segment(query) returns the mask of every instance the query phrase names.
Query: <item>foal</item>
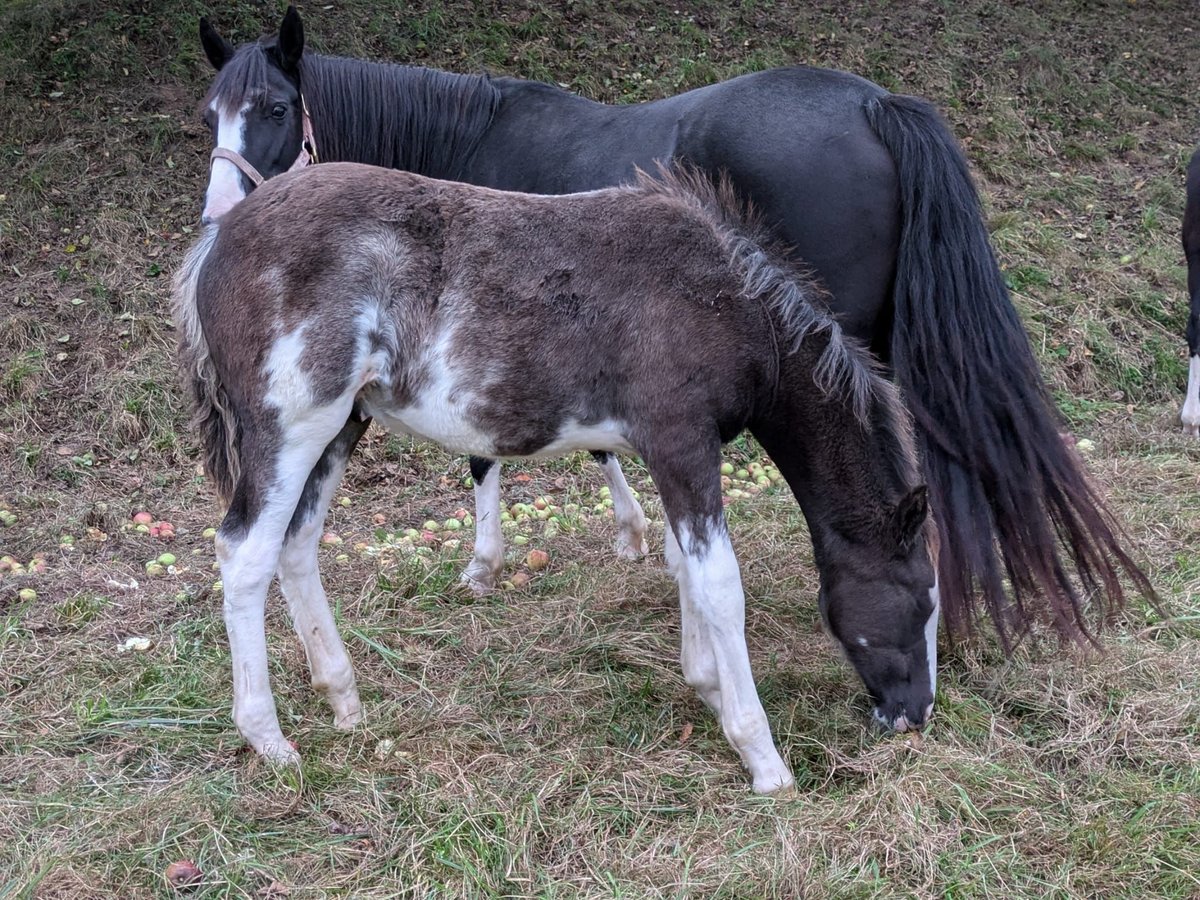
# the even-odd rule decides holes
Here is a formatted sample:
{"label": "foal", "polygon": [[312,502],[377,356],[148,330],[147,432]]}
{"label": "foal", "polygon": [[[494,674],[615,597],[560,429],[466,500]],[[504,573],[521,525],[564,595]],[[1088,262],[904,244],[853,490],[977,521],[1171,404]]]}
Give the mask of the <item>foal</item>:
{"label": "foal", "polygon": [[229,507],[216,538],[233,666],[234,722],[255,751],[277,761],[297,759],[279,726],[268,680],[264,623],[266,592],[276,572],[307,655],[313,684],[330,701],[338,727],[351,728],[363,717],[351,664],[336,629],[317,571],[317,542],[327,507],[355,446],[371,420],[464,453],[491,458],[542,457],[582,448],[641,454],[658,488],[666,516],[667,563],[680,586],[684,676],[713,711],[761,793],[789,786],[793,776],[777,751],[753,682],[744,634],[744,595],[723,512],[719,477],[720,445],[749,427],[781,470],[809,519],[822,575],[819,601],[824,618],[872,695],[877,719],[900,730],[925,724],[933,704],[937,592],[925,537],[926,491],[917,481],[910,430],[895,390],[842,335],[800,272],[746,221],[729,191],[669,173],[625,187],[558,197],[507,193],[352,164],[328,164],[271,179],[204,232],[176,279],[175,312],[209,472]]}

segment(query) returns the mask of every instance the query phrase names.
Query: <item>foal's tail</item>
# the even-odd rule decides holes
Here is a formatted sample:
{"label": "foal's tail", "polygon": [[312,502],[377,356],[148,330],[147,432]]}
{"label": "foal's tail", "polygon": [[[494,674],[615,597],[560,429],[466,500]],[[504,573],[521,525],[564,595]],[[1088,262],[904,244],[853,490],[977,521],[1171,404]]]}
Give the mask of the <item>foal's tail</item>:
{"label": "foal's tail", "polygon": [[[965,159],[934,108],[917,98],[890,95],[868,101],[864,113],[896,165],[900,188],[901,233],[895,279],[892,366],[916,419],[937,525],[946,538],[940,552],[939,585],[943,611],[950,629],[970,631],[976,621],[975,590],[979,590],[1007,650],[1030,622],[1029,598],[1044,594],[1053,626],[1064,636],[1092,639],[1079,588],[1096,600],[1100,625],[1127,602],[1119,576],[1122,571],[1156,608],[1159,602],[1145,574],[1122,547],[1123,533],[1061,437],[1058,418],[995,259]],[[1005,577],[1011,586],[1011,601],[1005,594]]]}
{"label": "foal's tail", "polygon": [[188,253],[174,280],[173,295],[173,313],[179,337],[179,359],[195,405],[193,422],[201,440],[205,467],[222,501],[228,504],[239,474],[240,425],[211,358],[197,310],[197,283],[204,263],[216,239],[218,230],[215,226],[207,229]]}

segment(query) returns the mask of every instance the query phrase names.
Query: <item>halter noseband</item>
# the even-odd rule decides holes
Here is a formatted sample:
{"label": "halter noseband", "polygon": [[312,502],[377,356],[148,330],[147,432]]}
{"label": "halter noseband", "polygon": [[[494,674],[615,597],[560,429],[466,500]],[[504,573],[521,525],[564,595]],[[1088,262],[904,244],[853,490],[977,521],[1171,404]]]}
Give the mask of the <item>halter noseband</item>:
{"label": "halter noseband", "polygon": [[[294,171],[319,162],[311,118],[304,98],[301,93],[302,115],[302,143],[299,155],[288,171]],[[232,150],[218,146],[211,151],[209,163],[220,158],[230,162],[237,168],[257,187],[261,185],[265,179],[257,169],[239,154]]]}

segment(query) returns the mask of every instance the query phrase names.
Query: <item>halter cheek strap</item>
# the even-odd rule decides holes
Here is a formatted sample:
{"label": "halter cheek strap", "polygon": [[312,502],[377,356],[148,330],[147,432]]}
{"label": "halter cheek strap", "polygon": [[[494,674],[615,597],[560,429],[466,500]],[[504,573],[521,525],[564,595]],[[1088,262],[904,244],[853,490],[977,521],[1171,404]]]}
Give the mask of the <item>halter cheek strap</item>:
{"label": "halter cheek strap", "polygon": [[[294,171],[319,162],[312,123],[306,103],[301,94],[302,112],[302,143],[299,155],[288,171]],[[252,164],[235,151],[221,147],[216,147],[210,153],[210,166],[212,160],[223,159],[231,163],[243,173],[256,187],[261,185],[265,179]]]}

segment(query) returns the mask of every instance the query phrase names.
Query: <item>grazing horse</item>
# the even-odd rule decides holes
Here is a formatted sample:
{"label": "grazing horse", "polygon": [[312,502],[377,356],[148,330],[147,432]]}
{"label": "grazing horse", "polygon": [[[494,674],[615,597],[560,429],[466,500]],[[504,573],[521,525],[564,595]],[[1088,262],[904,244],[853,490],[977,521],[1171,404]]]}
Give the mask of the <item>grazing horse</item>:
{"label": "grazing horse", "polygon": [[587,447],[642,456],[659,490],[667,520],[667,559],[680,589],[683,672],[716,716],[761,793],[789,786],[793,777],[777,751],[753,682],[744,634],[744,596],[723,510],[719,473],[721,445],[748,428],[770,454],[805,511],[821,566],[820,607],[828,626],[868,688],[876,718],[898,731],[924,725],[934,700],[938,601],[914,442],[899,394],[824,309],[802,270],[750,223],[727,188],[665,171],[629,186],[565,196],[515,194],[356,164],[330,163],[271,179],[205,231],[176,277],[175,314],[209,470],[229,506],[216,538],[233,666],[234,722],[255,751],[276,760],[297,758],[281,732],[268,681],[264,620],[266,593],[276,571],[309,660],[313,686],[326,695],[339,726],[353,726],[362,714],[350,660],[337,633],[317,571],[318,535],[348,458],[370,421],[484,458],[544,457]]}
{"label": "grazing horse", "polygon": [[1186,331],[1189,354],[1189,372],[1186,397],[1180,415],[1185,432],[1193,436],[1200,436],[1200,148],[1192,156],[1188,166],[1186,182],[1186,204],[1182,230],[1182,241],[1187,262],[1190,308]]}
{"label": "grazing horse", "polygon": [[[721,173],[760,210],[771,232],[816,271],[839,323],[888,366],[915,420],[930,501],[943,542],[938,563],[943,615],[951,632],[970,631],[977,618],[979,594],[1007,651],[1034,617],[1031,599],[1044,597],[1043,616],[1069,639],[1093,636],[1082,597],[1096,603],[1100,623],[1125,603],[1121,571],[1152,601],[1155,591],[1122,546],[1123,534],[1059,432],[1059,420],[992,252],[967,164],[953,137],[931,106],[845,73],[802,66],[758,72],[654,102],[615,107],[583,99],[549,85],[510,78],[471,76],[306,53],[300,16],[289,8],[276,35],[236,49],[201,19],[201,43],[218,73],[206,98],[204,116],[223,155],[214,160],[205,203],[208,219],[227,210],[255,186],[251,174],[269,177],[289,169],[310,130],[322,159],[362,162],[501,189],[546,194],[578,192],[619,184],[660,161],[680,159],[715,177]],[[480,545],[494,555],[474,567],[482,579],[499,560],[498,543],[498,474],[477,460],[476,497],[482,504]]]}

